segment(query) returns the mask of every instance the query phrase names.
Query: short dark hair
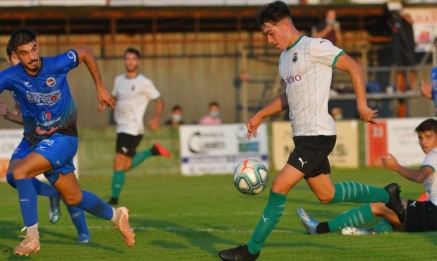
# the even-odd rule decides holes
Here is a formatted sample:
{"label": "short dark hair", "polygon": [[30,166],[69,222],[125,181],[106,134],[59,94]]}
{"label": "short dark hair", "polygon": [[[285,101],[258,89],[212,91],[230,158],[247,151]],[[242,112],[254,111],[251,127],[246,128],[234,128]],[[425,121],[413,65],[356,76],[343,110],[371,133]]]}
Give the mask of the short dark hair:
{"label": "short dark hair", "polygon": [[9,41],[7,45],[6,50],[7,57],[9,57],[9,59],[12,55],[13,50],[11,42]]}
{"label": "short dark hair", "polygon": [[213,106],[220,107],[218,103],[216,102],[211,102],[210,104],[209,102],[208,108],[212,107]]}
{"label": "short dark hair", "polygon": [[125,55],[128,53],[132,53],[136,55],[139,60],[141,56],[140,57],[140,52],[138,50],[131,47],[127,49],[126,48]]}
{"label": "short dark hair", "polygon": [[26,27],[23,27],[18,29],[13,32],[8,43],[8,48],[10,48],[12,54],[12,51],[16,51],[19,46],[25,45],[31,42],[36,41],[37,33],[33,30]]}
{"label": "short dark hair", "polygon": [[415,130],[418,133],[422,133],[427,131],[431,131],[437,134],[437,120],[432,118],[429,118],[418,125]]}
{"label": "short dark hair", "polygon": [[268,23],[277,24],[281,19],[289,17],[291,20],[291,12],[288,6],[284,2],[280,1],[274,1],[272,2],[264,5],[257,11],[256,18],[257,24],[260,28],[262,27],[264,23]]}
{"label": "short dark hair", "polygon": [[181,106],[177,105],[175,105],[174,107],[173,105],[172,112],[173,112],[177,110],[183,111],[182,110]]}

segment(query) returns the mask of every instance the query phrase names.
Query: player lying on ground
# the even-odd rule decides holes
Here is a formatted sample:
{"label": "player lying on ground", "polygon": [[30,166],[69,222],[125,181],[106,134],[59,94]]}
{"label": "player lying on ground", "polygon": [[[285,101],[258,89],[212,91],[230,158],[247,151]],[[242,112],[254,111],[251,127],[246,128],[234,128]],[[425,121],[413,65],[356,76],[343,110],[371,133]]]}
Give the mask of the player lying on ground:
{"label": "player lying on ground", "polygon": [[[60,202],[60,196],[54,187],[43,182],[34,177],[31,180],[37,194],[40,195],[49,197],[50,204],[49,219],[50,223],[55,223],[59,220],[61,213],[59,204]],[[88,243],[92,240],[87,226],[84,212],[80,209],[72,206],[67,206],[70,216],[70,217],[78,233],[77,243]],[[7,171],[6,177],[7,183],[16,189],[16,185],[12,173],[14,168],[28,152],[28,145],[24,138],[20,144],[16,149],[11,157]],[[15,110],[13,113],[9,112],[6,104],[0,101],[0,113],[5,119],[23,126],[22,118],[20,114],[19,104],[17,101],[15,105]],[[15,55],[12,55],[12,48],[8,43],[7,48],[7,54],[6,58],[8,63],[13,66],[17,65],[19,61]],[[16,96],[13,94],[14,100]]]}
{"label": "player lying on ground", "polygon": [[[319,234],[342,230],[342,234],[353,234],[358,235],[369,234],[373,234],[393,231],[393,227],[406,232],[414,232],[437,231],[437,124],[437,120],[433,119],[427,119],[418,125],[415,130],[417,132],[419,144],[423,151],[426,155],[419,169],[413,169],[407,168],[399,164],[394,156],[390,154],[382,159],[383,164],[387,169],[395,171],[405,178],[414,182],[423,183],[426,191],[429,195],[426,201],[420,202],[416,200],[403,199],[402,202],[406,209],[406,217],[405,222],[401,222],[393,211],[381,203],[375,203],[367,204],[361,207],[352,209],[339,215],[335,218],[326,222],[318,222],[307,214],[302,208],[298,208],[298,213],[302,223],[309,234]],[[367,229],[359,229],[355,228],[371,220],[375,215],[385,219],[373,228]]]}
{"label": "player lying on ground", "polygon": [[21,244],[14,248],[13,254],[27,255],[40,250],[37,209],[37,195],[31,179],[40,173],[44,173],[46,177],[59,193],[66,204],[77,207],[103,219],[112,221],[121,232],[127,245],[131,247],[134,243],[134,235],[129,225],[129,220],[128,210],[124,207],[114,209],[92,193],[81,190],[74,173],[73,158],[77,151],[78,142],[76,121],[77,117],[77,109],[70,92],[67,77],[68,72],[83,62],[91,74],[96,85],[98,99],[102,106],[114,106],[111,101],[110,94],[103,84],[98,66],[92,53],[88,48],[76,48],[54,57],[40,57],[35,32],[26,28],[20,28],[13,33],[9,41],[13,51],[21,63],[0,72],[0,92],[7,90],[13,92],[19,103],[24,125],[24,137],[29,149],[27,154],[15,167],[13,171],[13,177],[18,191],[20,208],[27,232]]}
{"label": "player lying on ground", "polygon": [[327,204],[342,202],[355,202],[359,203],[382,202],[395,211],[401,221],[405,218],[405,212],[399,195],[400,191],[399,186],[393,182],[384,188],[373,187],[355,182],[341,182],[333,185],[330,175],[331,171],[328,156],[334,147],[336,139],[336,132],[334,120],[328,113],[328,104],[332,75],[332,67],[349,72],[356,96],[359,115],[364,122],[374,123],[373,118],[377,116],[376,112],[367,106],[366,94],[364,82],[363,69],[354,60],[327,40],[307,37],[300,34],[293,24],[290,10],[283,1],[275,1],[261,7],[257,14],[257,22],[270,44],[283,51],[280,57],[279,66],[279,71],[284,87],[284,91],[281,95],[255,114],[246,124],[248,131],[248,139],[253,134],[256,138],[257,129],[261,124],[263,119],[273,115],[289,108],[289,114],[293,131],[295,148],[292,152],[287,162],[273,182],[267,204],[251,238],[246,245],[221,251],[218,255],[224,260],[234,261],[241,260],[256,260],[265,241],[280,219],[284,211],[287,194],[301,179],[305,180],[320,202]]}

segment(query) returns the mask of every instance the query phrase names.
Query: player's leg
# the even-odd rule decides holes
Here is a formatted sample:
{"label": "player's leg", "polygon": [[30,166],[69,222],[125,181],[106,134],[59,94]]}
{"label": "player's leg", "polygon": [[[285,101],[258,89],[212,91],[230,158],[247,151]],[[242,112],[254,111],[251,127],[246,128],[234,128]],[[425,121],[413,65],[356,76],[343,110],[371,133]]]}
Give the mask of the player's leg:
{"label": "player's leg", "polygon": [[117,205],[120,194],[124,185],[125,179],[125,174],[131,167],[132,163],[132,159],[136,153],[136,149],[142,139],[142,135],[136,136],[124,133],[117,133],[116,149],[116,153],[114,161],[113,172],[112,187],[112,193],[111,198],[108,203],[112,205]]}
{"label": "player's leg", "polygon": [[236,248],[224,250],[218,253],[223,260],[255,260],[258,258],[262,246],[269,235],[281,218],[284,211],[287,193],[304,177],[304,174],[289,164],[286,164],[285,166],[276,177],[273,182],[268,201],[252,236],[247,245],[239,246]]}
{"label": "player's leg", "polygon": [[147,159],[152,156],[161,156],[168,157],[168,159],[171,155],[171,153],[161,145],[158,143],[154,143],[150,149],[142,151],[136,153],[132,159],[132,163],[131,164],[130,169],[132,169],[136,167],[141,164],[141,163]]}
{"label": "player's leg", "polygon": [[[307,179],[306,180],[307,182],[320,202],[327,204],[342,202],[367,203],[375,203],[380,202],[385,203],[387,207],[395,211],[400,221],[403,222],[405,218],[405,211],[400,196],[400,188],[396,183],[392,183],[383,188],[379,188],[356,182],[350,181],[340,182],[332,185],[332,183],[330,175],[321,175]],[[324,165],[329,164],[327,157],[321,167],[322,172]]]}
{"label": "player's leg", "polygon": [[91,236],[88,228],[87,225],[84,211],[82,209],[72,206],[70,206],[66,204],[71,219],[77,231],[78,235],[77,243],[87,243],[91,242]]}
{"label": "player's leg", "polygon": [[[134,245],[134,235],[132,230],[129,225],[129,220],[128,209],[122,207],[115,209],[95,195],[87,191],[82,191],[73,172],[68,172],[67,174],[63,174],[64,172],[61,168],[47,177],[51,183],[58,191],[66,204],[79,208],[86,211],[91,214],[106,220],[113,222],[116,228],[119,229],[123,236],[126,244],[130,247]],[[62,169],[66,169],[70,166],[66,166]]]}
{"label": "player's leg", "polygon": [[27,233],[21,244],[14,248],[13,253],[20,255],[26,255],[39,252],[40,248],[38,227],[37,204],[37,195],[31,179],[39,174],[50,170],[52,166],[48,160],[38,153],[32,152],[16,165],[13,171],[13,177],[18,191],[19,201],[21,211]]}
{"label": "player's leg", "polygon": [[[52,223],[56,223],[59,219],[61,214],[59,205],[60,197],[56,190],[50,185],[40,181],[36,177],[31,179],[37,194],[38,195],[48,196],[50,201],[49,220]],[[16,186],[12,173],[15,166],[27,155],[31,152],[31,150],[26,140],[24,138],[20,143],[17,148],[14,152],[9,163],[6,177],[7,181],[12,187],[16,188]]]}

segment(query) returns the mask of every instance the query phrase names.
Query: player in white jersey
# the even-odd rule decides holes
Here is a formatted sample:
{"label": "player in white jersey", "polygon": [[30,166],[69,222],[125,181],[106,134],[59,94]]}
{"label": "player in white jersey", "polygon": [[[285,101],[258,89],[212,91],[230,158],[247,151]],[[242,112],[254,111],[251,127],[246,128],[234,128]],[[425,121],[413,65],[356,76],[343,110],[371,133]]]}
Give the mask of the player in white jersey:
{"label": "player in white jersey", "polygon": [[399,186],[394,183],[390,184],[385,188],[377,188],[354,182],[342,182],[334,185],[331,180],[328,156],[335,144],[336,138],[336,132],[334,121],[328,112],[329,91],[332,77],[332,67],[338,68],[350,74],[356,96],[358,111],[363,122],[373,122],[377,112],[369,108],[367,104],[363,73],[362,67],[340,49],[336,47],[329,41],[324,39],[302,36],[293,24],[290,10],[283,1],[275,1],[261,7],[257,14],[257,22],[269,43],[282,50],[279,63],[279,72],[283,82],[284,92],[277,98],[259,111],[246,123],[249,140],[252,135],[256,137],[257,129],[261,124],[263,119],[289,108],[291,124],[293,129],[295,148],[284,167],[276,177],[271,188],[269,199],[251,239],[246,245],[221,251],[218,255],[224,260],[234,261],[241,260],[256,260],[260,253],[261,247],[282,216],[286,201],[287,194],[300,180],[304,178],[320,202],[327,204],[341,202],[382,202],[395,211],[401,221],[405,219],[405,212],[399,195],[400,191]]}
{"label": "player in white jersey", "polygon": [[[437,120],[433,119],[427,119],[418,125],[415,130],[418,135],[419,144],[426,155],[419,169],[413,169],[407,168],[399,164],[394,156],[390,154],[382,158],[382,162],[387,169],[392,170],[411,181],[424,184],[425,190],[429,196],[426,201],[421,201],[405,199],[402,200],[406,210],[406,217],[405,222],[401,223],[394,212],[381,203],[372,203],[362,206],[365,208],[370,208],[372,212],[373,216],[358,216],[352,211],[347,211],[333,219],[319,224],[326,223],[338,223],[331,230],[326,232],[330,232],[342,230],[342,234],[349,235],[364,235],[375,234],[393,231],[393,227],[399,230],[407,232],[416,232],[437,231],[437,130]],[[385,219],[373,228],[356,228],[371,220],[375,215]],[[347,220],[340,224],[337,219]],[[297,212],[304,213],[303,209],[299,208]],[[314,234],[312,230],[306,230],[310,234]]]}
{"label": "player in white jersey", "polygon": [[[158,143],[154,143],[150,149],[136,153],[136,150],[143,136],[144,130],[143,118],[149,101],[154,101],[156,106],[154,117],[149,122],[150,128],[154,131],[159,130],[159,123],[162,112],[164,108],[164,103],[159,92],[150,79],[139,73],[140,58],[140,54],[138,50],[129,47],[125,52],[124,56],[124,60],[126,72],[116,77],[112,94],[113,101],[116,102],[115,119],[117,126],[116,130],[117,134],[116,151],[113,168],[112,195],[108,203],[114,205],[118,204],[118,199],[125,181],[125,173],[134,168],[151,156],[160,156],[170,157],[170,153]],[[98,110],[104,110],[100,106]]]}

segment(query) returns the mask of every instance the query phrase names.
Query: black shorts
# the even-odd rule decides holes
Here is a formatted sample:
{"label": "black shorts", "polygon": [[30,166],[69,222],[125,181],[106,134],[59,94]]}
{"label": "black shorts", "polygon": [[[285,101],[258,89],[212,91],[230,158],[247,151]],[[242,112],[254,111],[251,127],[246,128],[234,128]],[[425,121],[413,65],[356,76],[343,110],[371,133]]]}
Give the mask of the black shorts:
{"label": "black shorts", "polygon": [[136,154],[136,149],[141,141],[143,135],[138,135],[136,136],[124,133],[118,133],[117,135],[116,148],[116,152],[121,153],[127,156],[132,157]]}
{"label": "black shorts", "polygon": [[296,168],[305,174],[305,179],[317,176],[321,174],[330,174],[331,172],[328,156],[332,151],[335,145],[336,139],[336,135],[331,136],[301,136],[293,137],[295,148],[291,153],[288,159],[287,163]]}
{"label": "black shorts", "polygon": [[437,207],[431,201],[419,202],[412,200],[408,200],[406,211],[405,232],[420,232],[433,231],[437,231]]}

